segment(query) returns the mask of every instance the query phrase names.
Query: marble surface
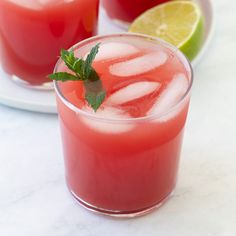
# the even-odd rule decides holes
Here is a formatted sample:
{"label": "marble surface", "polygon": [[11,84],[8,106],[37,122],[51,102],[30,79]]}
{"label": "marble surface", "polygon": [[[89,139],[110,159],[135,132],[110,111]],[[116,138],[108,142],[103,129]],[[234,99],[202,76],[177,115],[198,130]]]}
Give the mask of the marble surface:
{"label": "marble surface", "polygon": [[96,215],[85,210],[78,205],[69,194],[65,186],[62,151],[57,117],[53,115],[45,115],[17,110],[0,105],[0,236],[7,236],[101,236],[120,236],[127,236],[131,235],[140,236],[236,236],[236,230],[236,108],[235,103],[236,99],[236,17],[235,12],[236,4],[235,0],[215,0],[214,4],[216,12],[216,30],[215,35],[207,54],[195,71],[195,80],[192,97],[191,107],[187,124],[178,184],[174,195],[170,201],[158,210],[146,216],[128,220],[115,219]]}

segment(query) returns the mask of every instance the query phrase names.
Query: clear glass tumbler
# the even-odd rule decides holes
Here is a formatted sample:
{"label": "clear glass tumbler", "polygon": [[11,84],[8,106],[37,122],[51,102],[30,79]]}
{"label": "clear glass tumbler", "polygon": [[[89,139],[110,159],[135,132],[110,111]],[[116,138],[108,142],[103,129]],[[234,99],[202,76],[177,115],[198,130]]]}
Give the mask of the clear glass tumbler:
{"label": "clear glass tumbler", "polygon": [[[93,65],[97,71],[107,91],[108,96],[103,105],[96,113],[91,111],[87,106],[83,98],[83,88],[80,82],[55,82],[55,86],[62,137],[65,163],[67,185],[74,197],[86,208],[94,211],[113,216],[124,216],[132,217],[146,213],[162,204],[171,194],[175,188],[182,142],[183,133],[189,105],[190,93],[193,77],[191,66],[185,56],[176,48],[156,38],[134,34],[114,34],[116,35],[99,36],[88,39],[75,45],[72,49],[78,57],[84,57],[95,44],[100,43],[100,51]],[[55,68],[55,72],[68,71],[60,58]],[[138,115],[147,111],[146,115]],[[110,107],[112,100],[115,105]]]}
{"label": "clear glass tumbler", "polygon": [[34,88],[52,88],[52,84],[47,77],[52,71],[60,53],[61,48],[68,48],[80,41],[96,34],[98,13],[99,0],[73,0],[69,1],[63,0],[0,0],[0,63],[7,75],[13,80],[22,85]]}

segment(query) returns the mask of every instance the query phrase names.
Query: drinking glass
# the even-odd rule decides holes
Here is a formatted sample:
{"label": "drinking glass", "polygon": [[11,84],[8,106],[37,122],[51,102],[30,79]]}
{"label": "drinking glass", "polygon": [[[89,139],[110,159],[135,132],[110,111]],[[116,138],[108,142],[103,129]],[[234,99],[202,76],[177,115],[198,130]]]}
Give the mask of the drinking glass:
{"label": "drinking glass", "polygon": [[[113,216],[123,216],[132,217],[146,213],[162,205],[172,193],[175,188],[184,129],[188,109],[193,76],[191,66],[185,56],[176,48],[159,39],[137,34],[113,34],[115,35],[99,36],[93,37],[77,44],[71,48],[78,57],[84,57],[96,43],[100,43],[101,51],[99,58],[105,58],[104,61],[98,61],[95,67],[102,71],[107,71],[106,60],[109,56],[113,57],[117,55],[121,56],[122,45],[128,43],[128,47],[133,50],[132,45],[141,45],[144,50],[149,49],[154,51],[156,47],[169,53],[169,61],[166,65],[157,70],[156,77],[173,75],[170,73],[180,73],[178,67],[182,67],[180,72],[185,74],[188,82],[182,96],[177,100],[175,90],[183,85],[177,83],[174,88],[165,91],[165,96],[168,95],[167,104],[175,99],[173,105],[158,112],[142,117],[134,117],[126,118],[120,117],[114,118],[109,114],[110,110],[104,110],[104,114],[87,112],[81,106],[79,87],[81,82],[55,82],[55,86],[64,153],[66,176],[67,184],[70,191],[80,204],[90,210]],[[55,72],[68,71],[60,58],[55,67]],[[128,82],[136,81],[137,75],[126,78]],[[127,65],[131,67],[134,63],[130,61]],[[122,63],[122,56],[116,59]],[[146,63],[145,65],[153,69],[152,65]],[[134,69],[128,67],[126,73]],[[122,52],[129,53],[127,48]],[[107,84],[113,81],[102,81]],[[148,71],[143,78],[148,77]],[[114,57],[110,63],[114,63]],[[152,60],[153,64],[158,63]],[[108,49],[105,44],[109,44]],[[118,81],[118,76],[114,82]]]}
{"label": "drinking glass", "polygon": [[102,4],[108,17],[117,24],[123,27],[123,28],[127,28],[130,23],[143,12],[157,5],[169,1],[167,0],[131,0],[133,1],[125,0],[102,0]]}
{"label": "drinking glass", "polygon": [[73,0],[69,1],[65,0],[0,0],[0,63],[3,69],[9,78],[21,85],[33,88],[47,89],[54,88],[47,77],[52,71],[60,53],[61,48],[68,48],[80,41],[96,34],[97,26],[98,10],[99,0]]}

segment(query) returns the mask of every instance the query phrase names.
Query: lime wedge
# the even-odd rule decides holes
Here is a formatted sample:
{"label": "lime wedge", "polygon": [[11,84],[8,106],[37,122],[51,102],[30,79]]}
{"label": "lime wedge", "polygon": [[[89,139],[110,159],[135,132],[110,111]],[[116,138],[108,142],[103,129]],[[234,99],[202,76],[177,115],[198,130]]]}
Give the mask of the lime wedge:
{"label": "lime wedge", "polygon": [[182,0],[180,1],[173,1],[162,4],[148,10],[138,17],[131,25],[129,29],[129,32],[146,34],[151,36],[158,37],[172,44],[177,47],[191,60],[196,56],[199,51],[201,47],[202,42],[204,33],[204,22],[202,14],[200,9],[197,4],[191,1]]}

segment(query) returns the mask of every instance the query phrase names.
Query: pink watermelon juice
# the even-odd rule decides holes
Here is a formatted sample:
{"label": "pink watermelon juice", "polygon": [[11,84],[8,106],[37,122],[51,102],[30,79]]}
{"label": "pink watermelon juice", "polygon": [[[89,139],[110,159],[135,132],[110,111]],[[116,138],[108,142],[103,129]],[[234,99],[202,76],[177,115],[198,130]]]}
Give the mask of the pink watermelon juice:
{"label": "pink watermelon juice", "polygon": [[[84,89],[81,82],[56,82],[56,86],[58,107],[61,127],[68,187],[75,197],[84,205],[89,208],[110,214],[124,214],[144,212],[153,207],[161,204],[171,193],[175,187],[184,127],[188,110],[189,98],[189,92],[192,82],[192,77],[190,65],[182,54],[164,43],[154,39],[138,35],[118,35],[98,37],[87,40],[74,47],[75,53],[78,57],[84,57],[95,43],[101,43],[99,51],[94,62],[93,66],[98,73],[107,92],[107,98],[96,113],[89,107],[84,99]],[[67,71],[65,65],[59,60],[55,71]]]}
{"label": "pink watermelon juice", "polygon": [[79,41],[92,36],[96,33],[99,0],[74,0],[70,1],[62,0],[0,0],[0,62],[7,73],[14,78],[22,80],[31,85],[40,85],[49,81],[46,77],[52,71],[60,53],[60,48],[68,48]]}
{"label": "pink watermelon juice", "polygon": [[102,2],[107,14],[111,19],[116,20],[123,22],[129,23],[131,22],[142,13],[147,10],[157,5],[158,5],[171,0],[134,0],[130,1],[124,0],[102,0]]}

